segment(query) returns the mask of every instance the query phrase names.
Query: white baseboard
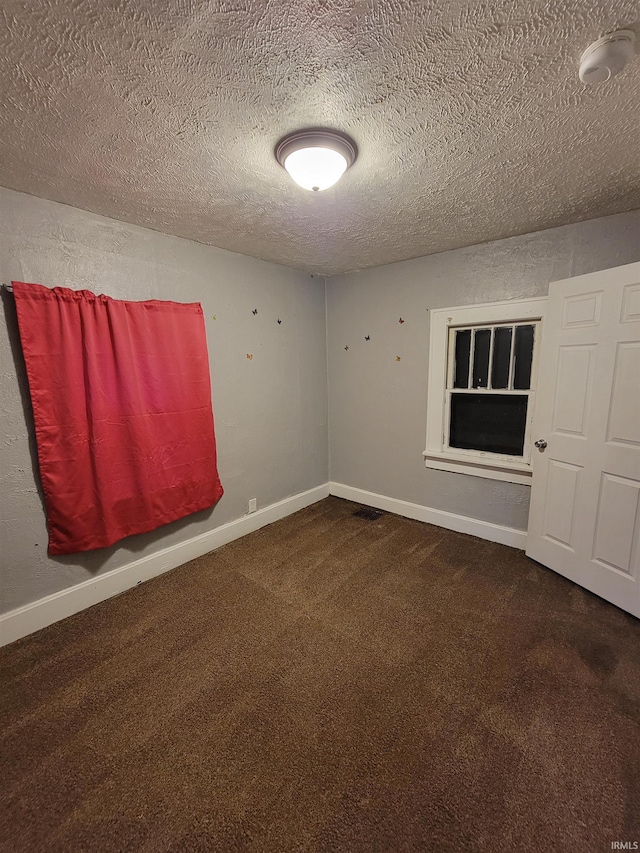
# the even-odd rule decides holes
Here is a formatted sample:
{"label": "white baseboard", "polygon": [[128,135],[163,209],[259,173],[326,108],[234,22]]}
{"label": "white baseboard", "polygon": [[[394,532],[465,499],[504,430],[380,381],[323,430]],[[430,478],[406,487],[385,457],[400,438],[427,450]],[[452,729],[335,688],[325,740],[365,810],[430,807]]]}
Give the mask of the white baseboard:
{"label": "white baseboard", "polygon": [[0,616],[0,646],[5,645],[118,594],[139,584],[289,515],[326,497],[330,494],[400,515],[524,550],[526,545],[526,532],[388,497],[338,483],[330,482],[286,499],[253,513],[160,551],[9,612]]}
{"label": "white baseboard", "polygon": [[328,483],[288,498],[231,522],[155,553],[19,608],[0,616],[0,646],[5,645],[109,598],[152,578],[287,516],[330,495]]}
{"label": "white baseboard", "polygon": [[406,517],[474,536],[523,550],[526,546],[526,532],[512,528],[416,504],[366,491],[361,489],[330,481],[329,486],[330,494],[352,501],[370,506]]}

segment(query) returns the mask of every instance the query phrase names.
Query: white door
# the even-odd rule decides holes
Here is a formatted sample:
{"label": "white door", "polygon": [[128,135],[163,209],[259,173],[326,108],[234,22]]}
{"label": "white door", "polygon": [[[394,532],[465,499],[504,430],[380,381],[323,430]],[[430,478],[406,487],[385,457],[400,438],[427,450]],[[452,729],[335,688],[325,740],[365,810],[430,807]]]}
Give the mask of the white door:
{"label": "white door", "polygon": [[531,504],[526,554],[630,613],[640,615],[640,262],[552,283],[543,334],[533,439],[547,444],[534,451]]}

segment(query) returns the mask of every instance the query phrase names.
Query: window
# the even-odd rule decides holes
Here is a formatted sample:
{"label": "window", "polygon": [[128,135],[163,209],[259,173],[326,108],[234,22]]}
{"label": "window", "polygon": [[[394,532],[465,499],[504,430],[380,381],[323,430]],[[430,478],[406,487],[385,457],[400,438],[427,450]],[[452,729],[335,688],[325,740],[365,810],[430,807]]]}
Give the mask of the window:
{"label": "window", "polygon": [[531,388],[531,379],[536,323],[495,325],[488,327],[450,328],[446,408],[449,428],[444,437],[444,445],[451,448],[482,451],[510,457],[523,457],[525,452],[525,436],[529,412],[532,408],[534,393]]}
{"label": "window", "polygon": [[436,310],[432,311],[427,422],[427,448],[423,456],[428,467],[523,483],[530,483],[530,431],[535,401],[536,362],[546,298]]}

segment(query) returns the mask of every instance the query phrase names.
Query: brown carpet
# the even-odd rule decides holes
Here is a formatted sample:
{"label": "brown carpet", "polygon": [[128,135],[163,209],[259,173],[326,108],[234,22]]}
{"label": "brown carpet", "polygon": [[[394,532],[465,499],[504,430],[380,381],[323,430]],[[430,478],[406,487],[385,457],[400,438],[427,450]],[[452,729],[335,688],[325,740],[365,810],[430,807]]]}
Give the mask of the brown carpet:
{"label": "brown carpet", "polygon": [[612,841],[640,841],[640,622],[532,562],[515,550],[391,515],[372,521],[353,517],[354,504],[333,497],[2,650],[3,715],[0,832],[3,851],[327,851],[421,851],[610,851]]}

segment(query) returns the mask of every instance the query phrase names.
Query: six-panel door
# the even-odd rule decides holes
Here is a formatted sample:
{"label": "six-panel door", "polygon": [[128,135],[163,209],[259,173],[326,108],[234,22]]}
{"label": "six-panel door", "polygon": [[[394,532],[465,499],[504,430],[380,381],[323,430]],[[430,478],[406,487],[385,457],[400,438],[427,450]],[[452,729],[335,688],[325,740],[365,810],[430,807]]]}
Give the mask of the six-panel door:
{"label": "six-panel door", "polygon": [[552,283],[543,335],[533,440],[544,439],[548,447],[533,452],[533,482],[526,554],[640,618],[640,262],[626,266]]}

